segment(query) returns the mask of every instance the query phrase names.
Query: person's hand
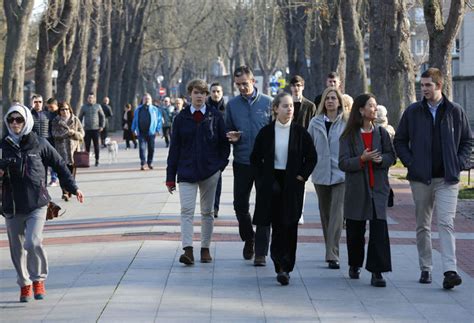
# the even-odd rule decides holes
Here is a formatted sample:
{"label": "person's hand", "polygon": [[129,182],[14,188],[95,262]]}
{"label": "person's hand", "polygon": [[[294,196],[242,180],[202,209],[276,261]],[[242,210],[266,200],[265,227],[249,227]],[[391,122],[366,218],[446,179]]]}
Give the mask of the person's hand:
{"label": "person's hand", "polygon": [[296,178],[298,180],[302,182],[305,182],[305,180],[301,175],[297,175]]}
{"label": "person's hand", "polygon": [[0,169],[0,176],[1,178],[4,174],[5,173],[3,169]]}
{"label": "person's hand", "polygon": [[174,182],[166,182],[166,185],[169,193],[172,194],[173,194],[173,193],[176,189],[176,183]]}
{"label": "person's hand", "polygon": [[102,126],[100,129],[99,127],[99,132],[102,132],[103,130]]}
{"label": "person's hand", "polygon": [[380,164],[382,161],[382,157],[380,153],[379,153],[371,160],[375,163]]}
{"label": "person's hand", "polygon": [[71,129],[68,131],[68,135],[71,136],[73,136],[75,133],[75,131]]}
{"label": "person's hand", "polygon": [[226,133],[226,137],[228,138],[229,142],[235,143],[235,142],[239,141],[242,133],[241,131],[230,131]]}
{"label": "person's hand", "polygon": [[77,200],[81,203],[83,203],[85,199],[84,194],[78,189],[76,192]]}
{"label": "person's hand", "polygon": [[376,159],[378,155],[381,159],[381,157],[377,149],[373,150],[365,149],[360,157],[361,161],[366,162],[372,160],[373,162],[375,157]]}

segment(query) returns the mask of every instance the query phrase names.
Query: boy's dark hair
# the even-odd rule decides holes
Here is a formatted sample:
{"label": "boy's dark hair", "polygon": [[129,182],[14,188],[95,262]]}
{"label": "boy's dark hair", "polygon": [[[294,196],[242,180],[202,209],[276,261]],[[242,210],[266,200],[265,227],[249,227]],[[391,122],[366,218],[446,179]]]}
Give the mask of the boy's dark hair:
{"label": "boy's dark hair", "polygon": [[249,67],[244,65],[236,68],[233,74],[234,77],[239,77],[243,75],[244,74],[248,75],[251,78],[253,78],[254,75],[252,69]]}
{"label": "boy's dark hair", "polygon": [[215,86],[218,86],[222,88],[222,86],[220,82],[213,82],[210,86],[209,88],[211,88]]}
{"label": "boy's dark hair", "polygon": [[429,68],[421,74],[421,77],[424,78],[429,78],[431,77],[433,82],[438,85],[441,85],[443,82],[443,76],[440,70],[440,69],[432,67]]}
{"label": "boy's dark hair", "polygon": [[303,85],[305,84],[305,80],[299,75],[294,75],[290,80],[290,85],[293,85],[297,83],[302,83]]}
{"label": "boy's dark hair", "polygon": [[337,72],[333,71],[332,71],[327,74],[327,78],[333,79],[338,78],[339,78],[339,76]]}
{"label": "boy's dark hair", "polygon": [[58,105],[58,103],[57,99],[53,98],[49,98],[46,102],[46,104],[49,104],[47,105],[53,104]]}
{"label": "boy's dark hair", "polygon": [[201,92],[205,92],[207,96],[208,94],[209,96],[209,91],[207,83],[203,80],[199,79],[194,79],[189,82],[187,86],[187,91],[189,95],[192,93],[193,89],[196,89],[200,91]]}

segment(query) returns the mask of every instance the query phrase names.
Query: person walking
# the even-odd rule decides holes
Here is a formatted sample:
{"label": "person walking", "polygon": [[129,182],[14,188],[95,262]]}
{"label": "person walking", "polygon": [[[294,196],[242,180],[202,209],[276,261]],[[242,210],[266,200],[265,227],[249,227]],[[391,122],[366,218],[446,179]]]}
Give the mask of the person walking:
{"label": "person walking", "polygon": [[226,117],[227,137],[233,145],[233,153],[234,157],[233,166],[234,183],[233,187],[234,201],[234,208],[239,225],[239,235],[244,242],[243,258],[250,261],[255,255],[254,266],[265,266],[270,236],[270,226],[257,225],[254,231],[249,210],[249,201],[252,188],[256,178],[255,168],[250,163],[250,155],[257,135],[261,128],[270,123],[271,119],[271,109],[272,100],[269,96],[259,93],[255,85],[255,80],[253,72],[248,66],[240,66],[233,72],[234,82],[241,94],[228,101],[226,108]]}
{"label": "person walking", "polygon": [[305,128],[292,121],[294,110],[293,100],[290,94],[282,92],[274,98],[272,105],[276,120],[270,124],[262,128],[258,134],[250,158],[251,163],[257,171],[258,183],[256,193],[256,202],[253,223],[257,225],[272,226],[271,244],[270,251],[279,283],[286,286],[289,282],[290,276],[295,264],[297,244],[298,221],[302,213],[305,183],[313,170],[317,158],[315,149],[311,139]]}
{"label": "person walking", "polygon": [[415,205],[416,229],[416,236],[421,274],[419,282],[425,284],[432,283],[432,255],[431,224],[434,211],[436,211],[437,224],[441,249],[442,268],[444,273],[443,288],[450,289],[461,284],[462,280],[457,271],[455,230],[454,225],[459,188],[460,171],[470,168],[470,158],[473,137],[467,116],[460,105],[449,100],[442,92],[443,76],[440,70],[436,68],[430,68],[422,73],[420,82],[423,99],[410,105],[403,114],[394,137],[394,144],[400,160],[408,170],[407,178],[409,181]]}
{"label": "person walking", "polygon": [[122,122],[123,134],[123,138],[125,141],[126,145],[126,149],[130,149],[130,141],[132,141],[136,150],[137,146],[137,143],[134,132],[132,130],[132,126],[134,115],[134,110],[132,105],[130,104],[126,104],[124,108],[124,112]]}
{"label": "person walking", "polygon": [[[303,92],[305,87],[305,81],[300,75],[294,75],[290,80],[290,88],[294,104],[294,116],[293,118],[295,123],[298,124],[306,129],[308,129],[311,119],[315,116],[316,112],[316,106],[309,100],[303,96]],[[304,224],[304,200],[303,202],[303,211],[298,223],[300,224]],[[303,195],[305,200],[306,191]]]}
{"label": "person walking", "polygon": [[44,299],[46,294],[45,281],[48,275],[48,263],[46,253],[42,244],[43,238],[43,230],[46,219],[47,205],[51,199],[48,193],[45,179],[46,173],[45,165],[50,166],[58,173],[59,179],[67,191],[76,195],[81,204],[84,200],[84,194],[79,190],[64,161],[46,139],[40,137],[32,131],[34,122],[30,110],[21,104],[17,103],[9,108],[4,118],[5,125],[8,132],[7,136],[3,138],[0,144],[2,151],[2,158],[9,161],[9,165],[0,170],[0,174],[3,178],[2,191],[2,203],[9,243],[11,258],[17,274],[17,282],[20,287],[20,302],[29,302],[33,297],[38,300]]}
{"label": "person walking", "polygon": [[[73,157],[75,151],[79,151],[84,137],[84,131],[80,120],[75,116],[70,106],[67,102],[60,102],[58,105],[58,115],[52,122],[52,133],[55,143],[55,148],[59,154],[64,160],[74,179],[75,178],[76,170]],[[67,191],[62,185],[62,199],[68,201],[71,196],[71,192]]]}
{"label": "person walking", "polygon": [[382,127],[375,127],[373,123],[376,117],[376,98],[371,94],[362,94],[354,99],[354,103],[345,129],[340,138],[339,167],[345,174],[344,216],[346,220],[346,235],[349,263],[349,275],[351,279],[358,279],[364,259],[364,253],[366,221],[370,221],[370,231],[366,264],[366,269],[372,273],[371,284],[376,287],[386,287],[386,282],[381,273],[392,271],[389,237],[386,212],[387,200],[389,192],[388,177],[388,169],[395,161],[395,154],[388,132]]}
{"label": "person walking", "polygon": [[339,139],[346,125],[347,115],[344,111],[341,93],[336,88],[330,87],[323,92],[317,116],[312,119],[308,129],[308,131],[311,136],[318,155],[318,162],[312,174],[312,180],[317,194],[318,200],[321,223],[325,242],[326,252],[325,259],[330,269],[340,269],[339,256],[339,243],[343,227],[344,217],[343,209],[344,195],[344,185],[345,177],[344,172],[340,169],[338,164],[339,156]]}
{"label": "person walking", "polygon": [[[218,82],[213,82],[210,87],[210,94],[206,101],[206,104],[213,107],[217,110],[225,117],[225,104],[223,96],[223,90],[222,85]],[[218,216],[220,203],[220,199],[222,188],[222,174],[219,178],[216,190],[216,193],[214,205],[214,217],[217,218]]]}
{"label": "person walking", "polygon": [[171,104],[171,100],[168,96],[163,99],[163,105],[161,106],[157,106],[159,109],[163,117],[162,128],[163,137],[165,141],[166,148],[170,147],[169,146],[171,130],[172,123],[173,119],[172,115],[175,109]]}
{"label": "person walking", "polygon": [[102,109],[101,105],[96,103],[96,98],[94,93],[89,93],[87,100],[87,104],[84,104],[81,108],[78,118],[82,123],[85,131],[85,135],[84,139],[86,152],[90,152],[91,140],[94,145],[95,163],[95,167],[99,166],[99,155],[100,151],[99,142],[99,133],[103,130],[105,123],[105,115]]}
{"label": "person walking", "polygon": [[184,253],[180,256],[179,261],[186,265],[194,265],[193,242],[193,221],[196,204],[196,199],[198,188],[200,193],[201,219],[201,262],[208,263],[213,261],[209,250],[214,224],[213,209],[216,187],[221,173],[227,165],[230,152],[230,146],[226,136],[224,120],[220,112],[204,103],[209,92],[206,81],[197,79],[190,82],[187,87],[188,94],[191,98],[191,105],[183,109],[178,115],[174,121],[170,147],[167,162],[167,172],[166,185],[171,195],[176,189],[176,176],[179,187],[179,192],[181,208],[181,236]]}
{"label": "person walking", "polygon": [[100,137],[102,146],[104,148],[106,147],[105,140],[108,136],[109,122],[110,120],[113,116],[113,110],[111,106],[110,105],[110,100],[108,96],[104,97],[102,102],[101,107],[104,113],[105,118],[104,121],[104,125],[103,129],[100,133]]}

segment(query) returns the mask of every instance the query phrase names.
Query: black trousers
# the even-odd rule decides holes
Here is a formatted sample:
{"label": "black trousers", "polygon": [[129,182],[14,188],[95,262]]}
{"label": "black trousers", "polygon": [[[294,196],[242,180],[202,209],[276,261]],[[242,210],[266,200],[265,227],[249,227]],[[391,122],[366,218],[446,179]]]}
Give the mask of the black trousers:
{"label": "black trousers", "polygon": [[274,263],[275,271],[277,273],[281,271],[288,272],[293,271],[296,257],[297,244],[298,222],[291,223],[285,218],[287,215],[281,213],[281,202],[286,198],[282,188],[285,186],[285,170],[274,170],[275,182],[273,186],[272,203],[272,228],[271,245],[270,249],[271,253],[271,258]]}
{"label": "black trousers", "polygon": [[[68,164],[66,165],[68,169],[71,173],[74,179],[75,179],[76,175],[76,166],[75,168],[72,164]],[[61,184],[62,194],[66,194],[68,193],[62,186]]]}
{"label": "black trousers", "polygon": [[170,139],[170,137],[171,127],[164,127],[162,128],[163,134],[163,136],[165,141],[166,147],[169,147]]}
{"label": "black trousers", "polygon": [[242,241],[255,240],[255,256],[266,256],[268,253],[268,248],[270,236],[270,226],[263,226],[257,225],[255,233],[254,231],[251,218],[249,211],[249,203],[251,191],[255,181],[255,169],[251,165],[247,165],[234,162],[233,166],[234,184],[233,188],[234,194],[234,208],[239,225],[239,233]]}
{"label": "black trousers", "polygon": [[104,147],[106,146],[105,143],[105,139],[107,138],[108,134],[108,128],[109,127],[105,126],[102,131],[101,133],[100,131],[100,137],[102,146]]}
{"label": "black trousers", "polygon": [[[392,270],[391,263],[391,256],[387,220],[376,219],[374,215],[374,219],[370,220],[370,230],[366,264],[366,268],[369,272],[376,273],[388,272]],[[349,262],[349,266],[359,267],[363,267],[365,242],[366,220],[361,221],[346,219],[346,225],[347,245]]]}
{"label": "black trousers", "polygon": [[100,149],[99,144],[99,130],[85,130],[85,135],[84,140],[85,144],[85,148],[87,152],[90,152],[91,141],[93,142],[94,146],[94,148],[95,158],[97,162],[99,159],[99,153]]}

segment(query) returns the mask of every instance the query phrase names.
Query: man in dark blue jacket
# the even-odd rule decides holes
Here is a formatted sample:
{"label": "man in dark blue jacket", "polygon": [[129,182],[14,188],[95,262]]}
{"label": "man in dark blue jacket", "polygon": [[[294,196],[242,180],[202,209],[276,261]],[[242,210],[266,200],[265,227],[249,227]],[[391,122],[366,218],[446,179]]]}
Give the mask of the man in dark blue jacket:
{"label": "man in dark blue jacket", "polygon": [[443,76],[438,68],[430,68],[421,75],[422,101],[411,104],[404,113],[400,121],[394,140],[394,144],[399,158],[408,169],[407,177],[410,183],[416,210],[417,234],[417,244],[421,274],[419,283],[431,283],[432,260],[431,223],[433,210],[436,210],[444,276],[443,287],[449,289],[461,284],[462,280],[458,274],[456,265],[454,219],[456,210],[459,187],[460,171],[468,168],[472,136],[467,117],[460,105],[449,101],[442,93]]}
{"label": "man in dark blue jacket", "polygon": [[207,83],[202,80],[193,80],[188,84],[187,89],[191,99],[191,105],[183,109],[176,117],[174,121],[167,163],[167,173],[166,186],[171,194],[176,188],[176,177],[179,184],[179,190],[181,209],[181,235],[184,252],[180,257],[179,261],[187,265],[194,265],[193,244],[193,221],[196,203],[196,199],[198,188],[200,193],[201,219],[201,262],[208,263],[212,261],[209,249],[214,225],[213,209],[217,183],[221,173],[227,165],[230,152],[230,146],[226,137],[224,121],[222,115],[214,108],[205,104],[206,97],[209,93]]}

